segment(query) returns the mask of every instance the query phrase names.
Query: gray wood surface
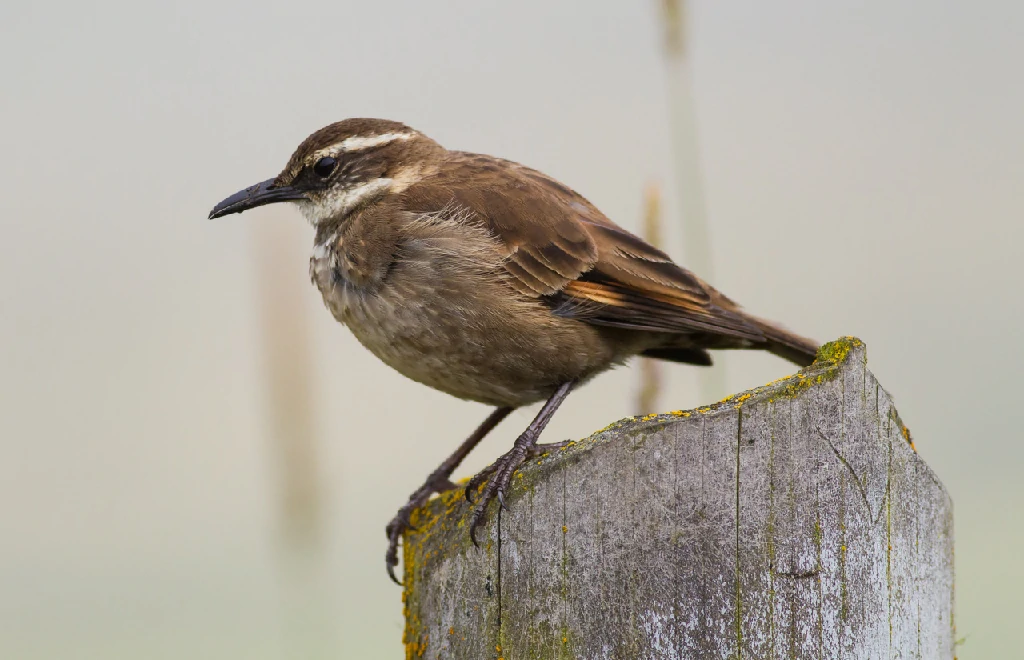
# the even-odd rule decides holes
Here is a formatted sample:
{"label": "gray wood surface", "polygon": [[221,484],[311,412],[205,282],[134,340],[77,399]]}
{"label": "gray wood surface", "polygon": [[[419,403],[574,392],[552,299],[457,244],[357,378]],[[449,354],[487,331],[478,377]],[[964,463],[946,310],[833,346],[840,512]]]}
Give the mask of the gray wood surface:
{"label": "gray wood surface", "polygon": [[615,659],[656,658],[953,658],[953,504],[940,483],[915,452],[890,397],[866,368],[866,352],[860,340],[845,338],[824,346],[816,363],[798,374],[705,408],[623,420],[574,445],[532,462],[517,473],[506,512],[494,507],[479,551],[470,544],[466,527],[469,510],[459,490],[437,497],[415,514],[417,529],[405,537],[406,650],[409,658],[504,659],[548,658]]}

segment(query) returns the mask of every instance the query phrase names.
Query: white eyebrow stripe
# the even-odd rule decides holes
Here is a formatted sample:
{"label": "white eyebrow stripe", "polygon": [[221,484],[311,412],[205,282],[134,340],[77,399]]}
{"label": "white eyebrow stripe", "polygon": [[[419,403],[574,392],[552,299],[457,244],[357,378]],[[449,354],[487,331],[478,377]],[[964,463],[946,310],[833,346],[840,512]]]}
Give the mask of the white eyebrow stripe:
{"label": "white eyebrow stripe", "polygon": [[306,164],[312,164],[324,157],[336,157],[343,153],[355,152],[390,143],[397,140],[407,140],[417,136],[415,132],[394,132],[368,137],[352,136],[329,146],[318,150],[306,159]]}
{"label": "white eyebrow stripe", "polygon": [[407,132],[401,133],[387,133],[370,137],[361,137],[355,136],[347,138],[333,146],[341,152],[346,152],[357,151],[383,145],[399,140],[407,140],[415,136],[415,133]]}

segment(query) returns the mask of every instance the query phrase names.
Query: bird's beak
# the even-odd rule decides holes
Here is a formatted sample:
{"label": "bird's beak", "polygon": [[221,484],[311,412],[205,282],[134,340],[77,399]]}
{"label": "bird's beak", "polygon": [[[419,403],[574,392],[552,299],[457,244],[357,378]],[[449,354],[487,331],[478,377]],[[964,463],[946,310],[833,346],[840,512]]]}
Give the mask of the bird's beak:
{"label": "bird's beak", "polygon": [[213,208],[208,217],[212,219],[235,213],[239,213],[259,206],[283,201],[305,199],[304,193],[290,186],[274,186],[274,179],[269,179],[232,195],[219,203]]}

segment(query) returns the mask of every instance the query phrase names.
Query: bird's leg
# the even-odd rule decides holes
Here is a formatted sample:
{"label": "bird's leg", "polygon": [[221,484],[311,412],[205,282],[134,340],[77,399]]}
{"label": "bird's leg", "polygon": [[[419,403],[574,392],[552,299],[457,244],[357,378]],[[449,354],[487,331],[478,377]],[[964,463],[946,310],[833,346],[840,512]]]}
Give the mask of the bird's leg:
{"label": "bird's leg", "polygon": [[401,584],[395,576],[394,570],[398,563],[397,550],[399,540],[404,532],[411,528],[410,519],[412,511],[422,505],[435,493],[440,493],[455,487],[450,478],[453,472],[488,433],[513,411],[513,407],[502,407],[494,410],[474,432],[443,462],[430,474],[422,486],[411,495],[408,501],[396,514],[386,527],[386,531],[389,543],[386,558],[387,571],[392,581]]}
{"label": "bird's leg", "polygon": [[472,494],[486,481],[481,493],[479,502],[475,503],[470,526],[470,537],[474,544],[478,545],[475,535],[477,528],[482,524],[487,507],[491,500],[497,498],[504,509],[504,495],[513,474],[530,456],[535,455],[538,449],[537,440],[555,412],[575,385],[575,381],[569,381],[560,386],[556,392],[550,397],[527,428],[516,440],[511,450],[497,459],[493,464],[471,479],[465,491],[467,499],[472,502]]}
{"label": "bird's leg", "polygon": [[[464,492],[467,500],[472,504],[476,504],[473,498],[474,493],[485,480],[500,467],[499,462],[497,461],[482,470],[472,478]],[[526,450],[525,460],[529,460],[538,456],[544,455],[550,452],[567,446],[571,442],[571,439],[552,443],[536,444]]]}

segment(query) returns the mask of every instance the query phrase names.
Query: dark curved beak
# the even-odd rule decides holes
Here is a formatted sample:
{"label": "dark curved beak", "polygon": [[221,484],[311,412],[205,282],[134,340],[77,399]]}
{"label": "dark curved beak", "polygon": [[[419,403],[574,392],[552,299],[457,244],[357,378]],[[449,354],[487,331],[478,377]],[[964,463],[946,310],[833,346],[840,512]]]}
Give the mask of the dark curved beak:
{"label": "dark curved beak", "polygon": [[274,187],[274,179],[269,179],[265,181],[245,189],[223,200],[214,207],[208,217],[212,219],[235,213],[239,213],[260,206],[283,201],[304,199],[305,195],[301,191],[289,186]]}

